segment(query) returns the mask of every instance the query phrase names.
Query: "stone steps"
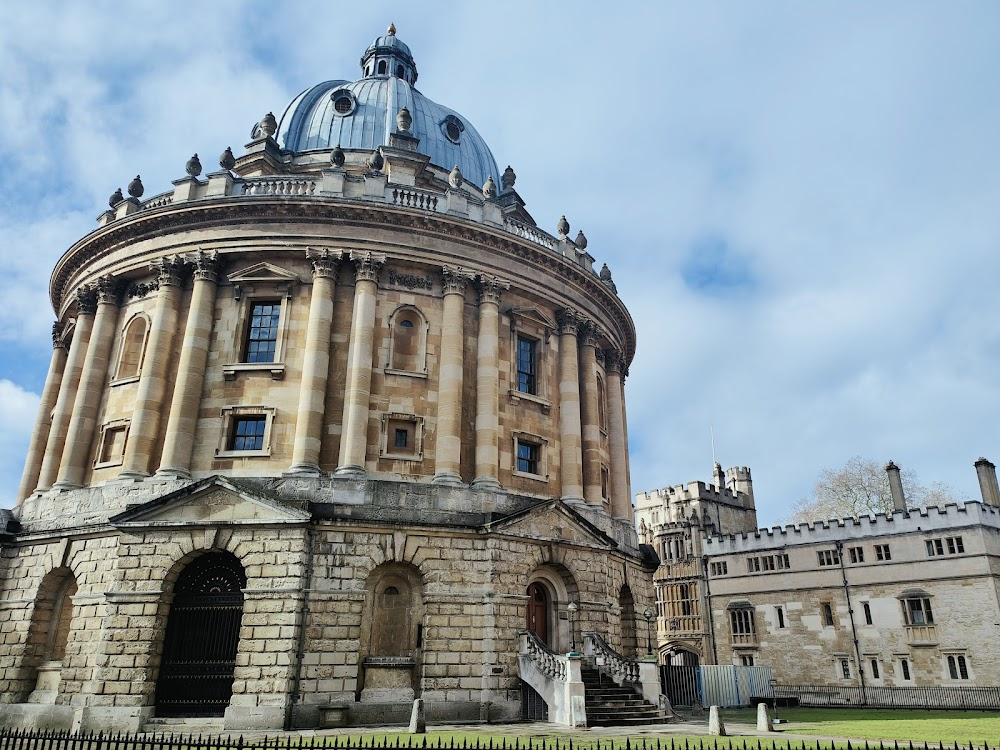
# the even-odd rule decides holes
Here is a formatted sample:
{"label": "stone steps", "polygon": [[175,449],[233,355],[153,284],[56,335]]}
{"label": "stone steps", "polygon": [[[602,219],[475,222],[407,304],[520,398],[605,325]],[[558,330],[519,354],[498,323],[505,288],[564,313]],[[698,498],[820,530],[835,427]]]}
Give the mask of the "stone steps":
{"label": "stone steps", "polygon": [[616,685],[610,678],[600,676],[596,670],[584,668],[581,675],[585,686],[585,699],[588,722],[588,726],[625,726],[668,723],[669,719],[661,716],[658,707],[651,705],[631,688]]}

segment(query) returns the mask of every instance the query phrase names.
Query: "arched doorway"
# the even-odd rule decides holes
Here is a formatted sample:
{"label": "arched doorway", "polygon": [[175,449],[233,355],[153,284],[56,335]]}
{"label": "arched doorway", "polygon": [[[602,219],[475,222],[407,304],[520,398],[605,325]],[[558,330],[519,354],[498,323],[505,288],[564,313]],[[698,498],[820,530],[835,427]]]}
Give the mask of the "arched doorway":
{"label": "arched doorway", "polygon": [[183,570],[177,580],[168,618],[163,654],[156,689],[156,716],[222,716],[230,702],[243,608],[243,590],[246,586],[246,574],[239,560],[229,552],[212,552],[198,557]]}
{"label": "arched doorway", "polygon": [[550,599],[547,592],[543,585],[538,582],[529,584],[527,591],[528,598],[526,614],[526,629],[534,633],[544,643],[549,645],[549,632],[548,628]]}

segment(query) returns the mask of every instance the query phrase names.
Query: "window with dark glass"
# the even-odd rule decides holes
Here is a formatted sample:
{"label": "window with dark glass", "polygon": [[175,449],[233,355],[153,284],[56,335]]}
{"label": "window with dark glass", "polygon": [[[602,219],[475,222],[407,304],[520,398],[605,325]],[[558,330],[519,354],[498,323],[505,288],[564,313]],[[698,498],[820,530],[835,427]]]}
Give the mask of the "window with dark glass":
{"label": "window with dark glass", "polygon": [[931,607],[930,600],[925,598],[902,599],[902,604],[905,624],[909,626],[919,626],[932,625],[934,621]]}
{"label": "window with dark glass", "polygon": [[878,662],[876,659],[871,659],[870,662],[872,675],[873,679],[880,679],[880,672]]}
{"label": "window with dark glass", "polygon": [[850,664],[849,660],[845,659],[841,659],[840,663],[842,674],[844,679],[848,679],[851,677],[850,668]]}
{"label": "window with dark glass", "polygon": [[900,662],[901,670],[903,679],[907,681],[911,680],[909,663],[907,659],[902,659]]}
{"label": "window with dark glass", "polygon": [[755,624],[752,610],[744,608],[730,610],[732,632],[733,636],[743,636],[747,637],[755,635]]}
{"label": "window with dark glass", "polygon": [[863,602],[863,608],[864,616],[866,624],[871,625],[873,624],[871,608],[869,602]]}
{"label": "window with dark glass", "polygon": [[408,445],[408,430],[404,429],[399,429],[395,429],[394,444],[395,448],[406,448]]}
{"label": "window with dark glass", "polygon": [[880,561],[886,561],[891,560],[891,556],[889,546],[888,544],[877,544],[875,547],[876,558]]}
{"label": "window with dark glass", "polygon": [[822,603],[823,620],[825,626],[834,626],[835,622],[831,603]]}
{"label": "window with dark glass", "polygon": [[261,302],[252,304],[247,336],[244,361],[250,363],[262,362],[267,363],[274,362],[276,355],[276,347],[281,306],[279,302]]}
{"label": "window with dark glass", "polygon": [[864,552],[863,548],[859,547],[850,547],[849,552],[850,560],[852,564],[855,564],[864,562]]}
{"label": "window with dark glass", "polygon": [[524,442],[518,442],[517,449],[517,470],[522,473],[535,474],[539,474],[540,452],[540,445]]}
{"label": "window with dark glass", "polygon": [[754,666],[754,656],[751,654],[741,655],[741,662],[743,666],[747,666],[749,667]]}
{"label": "window with dark glass", "polygon": [[783,629],[785,628],[785,619],[783,610],[781,607],[777,607],[776,610],[778,624],[778,628]]}
{"label": "window with dark glass", "polygon": [[964,680],[968,680],[969,676],[966,659],[963,655],[947,655],[947,661],[950,678],[954,680],[960,679]]}
{"label": "window with dark glass", "polygon": [[537,395],[537,342],[531,339],[517,336],[517,388],[519,392]]}
{"label": "window with dark glass", "polygon": [[255,451],[263,449],[264,434],[266,422],[265,416],[255,415],[254,416],[238,417],[234,418],[230,442],[230,450],[237,451]]}

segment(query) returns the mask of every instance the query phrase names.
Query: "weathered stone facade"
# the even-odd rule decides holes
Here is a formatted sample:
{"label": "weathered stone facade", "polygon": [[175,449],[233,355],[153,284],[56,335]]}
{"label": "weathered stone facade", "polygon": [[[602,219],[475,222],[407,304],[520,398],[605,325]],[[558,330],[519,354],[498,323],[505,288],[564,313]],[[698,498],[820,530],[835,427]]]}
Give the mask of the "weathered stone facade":
{"label": "weathered stone facade", "polygon": [[[160,711],[224,714],[227,729],[316,726],[325,706],[342,705],[354,723],[405,721],[413,697],[423,697],[429,720],[493,720],[519,717],[518,633],[526,627],[529,585],[546,592],[543,629],[551,647],[564,651],[585,630],[634,655],[637,610],[653,602],[650,579],[633,526],[622,382],[635,348],[634,326],[611,281],[595,273],[582,233],[573,241],[538,230],[513,187],[512,169],[481,187],[421,152],[421,138],[436,142],[401,117],[373,153],[347,143],[302,149],[275,141],[276,119],[264,117],[245,155],[204,178],[192,163],[172,191],[145,201],[138,178],[100,219],[100,227],[67,250],[53,273],[54,354],[17,504],[4,534],[0,573],[0,718],[11,724],[134,730]],[[410,54],[390,33],[370,49],[401,61],[403,75],[365,74],[417,98]],[[204,659],[198,679],[183,669],[228,637],[233,657]],[[445,133],[460,150],[479,146],[468,123]],[[170,681],[187,679],[190,695],[177,697]],[[223,686],[202,702],[199,684]],[[297,99],[281,123],[296,122]]]}

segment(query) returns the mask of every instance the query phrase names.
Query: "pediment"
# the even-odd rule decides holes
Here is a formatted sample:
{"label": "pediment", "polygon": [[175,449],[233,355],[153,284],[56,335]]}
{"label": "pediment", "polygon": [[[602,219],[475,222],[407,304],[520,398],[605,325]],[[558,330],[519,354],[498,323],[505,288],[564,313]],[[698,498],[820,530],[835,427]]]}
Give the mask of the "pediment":
{"label": "pediment", "polygon": [[552,500],[487,525],[487,531],[535,539],[551,540],[612,548],[618,546],[609,536],[588,521],[561,500]]}
{"label": "pediment", "polygon": [[242,291],[250,292],[260,290],[272,289],[289,294],[293,286],[301,282],[300,278],[297,274],[270,263],[261,262],[227,275],[228,280],[236,290],[236,298],[240,297]]}
{"label": "pediment", "polygon": [[308,512],[286,505],[275,499],[221,477],[213,477],[198,482],[154,500],[133,507],[109,519],[112,524],[119,527],[196,524],[201,525],[212,525],[301,524],[311,519]]}
{"label": "pediment", "polygon": [[511,308],[509,313],[513,320],[520,324],[528,323],[550,331],[555,329],[555,322],[546,317],[538,308],[522,306]]}

